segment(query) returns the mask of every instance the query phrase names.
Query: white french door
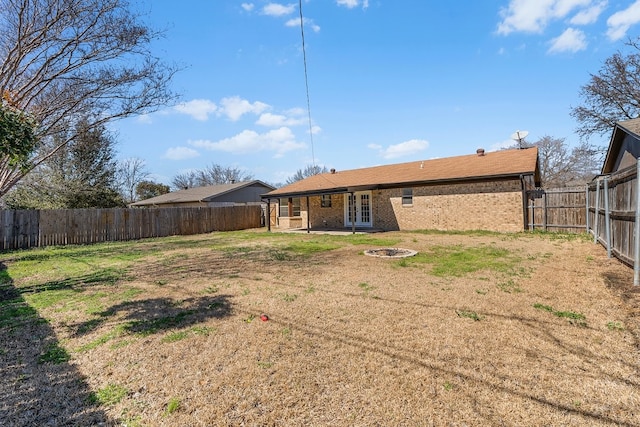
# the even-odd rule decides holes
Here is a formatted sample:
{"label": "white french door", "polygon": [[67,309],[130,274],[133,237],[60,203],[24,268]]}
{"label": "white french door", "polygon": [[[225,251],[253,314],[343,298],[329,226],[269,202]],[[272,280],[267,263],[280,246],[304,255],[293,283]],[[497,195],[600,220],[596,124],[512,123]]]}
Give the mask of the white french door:
{"label": "white french door", "polygon": [[371,196],[371,191],[366,191],[364,192],[356,192],[353,194],[345,194],[345,226],[349,227],[353,226],[354,206],[355,203],[355,226],[360,227],[372,227]]}

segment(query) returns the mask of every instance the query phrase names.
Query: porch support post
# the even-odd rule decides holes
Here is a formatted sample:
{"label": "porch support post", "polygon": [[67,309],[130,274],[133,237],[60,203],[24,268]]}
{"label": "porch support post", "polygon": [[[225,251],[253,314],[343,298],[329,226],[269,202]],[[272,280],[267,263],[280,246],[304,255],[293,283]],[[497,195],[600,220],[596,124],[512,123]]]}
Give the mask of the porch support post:
{"label": "porch support post", "polygon": [[310,231],[310,211],[309,196],[306,196],[307,214],[307,232],[309,235]]}
{"label": "porch support post", "polygon": [[267,228],[268,232],[271,232],[271,226],[270,221],[271,217],[270,202],[271,198],[267,199],[267,209],[265,217],[266,215]]}
{"label": "porch support post", "polygon": [[352,207],[351,211],[352,227],[352,233],[355,234],[356,230],[355,222],[356,220],[356,207],[355,192],[351,192],[350,194],[350,198]]}

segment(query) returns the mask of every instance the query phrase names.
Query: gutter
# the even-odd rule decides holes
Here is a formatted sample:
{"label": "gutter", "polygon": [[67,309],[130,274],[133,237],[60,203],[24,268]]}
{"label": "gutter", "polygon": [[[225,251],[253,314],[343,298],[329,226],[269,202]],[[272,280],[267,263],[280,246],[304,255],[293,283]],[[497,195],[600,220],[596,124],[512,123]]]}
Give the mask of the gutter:
{"label": "gutter", "polygon": [[422,181],[416,181],[397,183],[371,184],[351,187],[338,187],[323,189],[317,189],[305,191],[296,191],[283,193],[271,194],[267,193],[260,196],[262,200],[306,196],[316,196],[332,194],[342,194],[357,191],[378,190],[383,189],[406,188],[420,186],[424,186],[439,185],[451,183],[473,182],[491,180],[521,179],[521,183],[525,175],[531,175],[531,173],[513,173],[507,174],[492,175],[477,177],[452,178]]}

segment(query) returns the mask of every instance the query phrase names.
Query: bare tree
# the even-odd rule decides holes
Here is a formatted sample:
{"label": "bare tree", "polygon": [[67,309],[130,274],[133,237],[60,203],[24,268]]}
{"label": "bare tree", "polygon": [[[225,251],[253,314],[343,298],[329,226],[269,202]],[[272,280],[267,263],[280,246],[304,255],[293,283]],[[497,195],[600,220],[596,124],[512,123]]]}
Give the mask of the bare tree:
{"label": "bare tree", "polygon": [[[88,119],[89,126],[100,126],[115,119],[153,111],[175,98],[167,85],[177,70],[152,55],[148,45],[162,34],[150,28],[143,22],[142,16],[131,11],[127,0],[0,0],[0,58],[0,91],[4,101],[33,117],[38,124],[37,135],[39,141],[24,168],[11,163],[5,150],[0,151],[0,196],[2,196],[31,170],[55,153],[76,137],[69,129],[74,129],[78,119]],[[50,143],[54,135],[66,135],[54,144]]]}
{"label": "bare tree", "polygon": [[148,178],[150,174],[145,167],[145,161],[139,158],[134,157],[121,160],[118,165],[117,176],[119,185],[123,198],[127,204],[136,201],[137,192],[136,191],[137,186]]}
{"label": "bare tree", "polygon": [[604,152],[601,148],[582,142],[574,148],[568,147],[564,138],[556,138],[549,136],[544,136],[534,143],[523,142],[523,147],[526,148],[534,146],[538,147],[538,154],[541,183],[544,188],[564,187],[574,185],[581,185],[591,180],[598,172]]}
{"label": "bare tree", "polygon": [[636,42],[630,40],[625,44],[633,50],[629,53],[625,54],[618,52],[607,59],[598,74],[591,74],[590,82],[581,87],[579,94],[583,101],[582,105],[572,108],[571,115],[582,125],[576,130],[581,137],[588,138],[595,134],[603,135],[611,132],[616,122],[640,117],[640,46],[637,38]]}
{"label": "bare tree", "polygon": [[328,172],[326,166],[321,167],[317,165],[307,165],[304,169],[300,169],[292,176],[285,181],[287,185],[314,175]]}
{"label": "bare tree", "polygon": [[252,175],[237,168],[229,167],[225,167],[215,164],[213,164],[203,169],[188,172],[176,175],[172,181],[172,186],[178,190],[204,186],[216,185],[247,181],[253,179]]}
{"label": "bare tree", "polygon": [[177,190],[183,190],[199,186],[198,183],[198,173],[195,171],[189,171],[191,172],[182,173],[177,175],[173,178],[171,183],[173,188]]}
{"label": "bare tree", "polygon": [[198,180],[199,186],[224,184],[247,181],[252,179],[252,175],[244,172],[238,168],[228,167],[223,167],[217,164],[213,164],[198,172]]}

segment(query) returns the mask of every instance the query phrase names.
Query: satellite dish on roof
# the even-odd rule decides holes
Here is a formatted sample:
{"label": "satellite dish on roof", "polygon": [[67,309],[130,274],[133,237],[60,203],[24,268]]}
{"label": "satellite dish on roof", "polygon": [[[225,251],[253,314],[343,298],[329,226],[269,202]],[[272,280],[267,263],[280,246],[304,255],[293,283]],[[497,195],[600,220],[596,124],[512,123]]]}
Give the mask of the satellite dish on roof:
{"label": "satellite dish on roof", "polygon": [[522,131],[518,130],[511,135],[511,139],[512,139],[518,142],[519,146],[519,148],[523,148],[523,144],[524,138],[530,133],[527,131]]}

